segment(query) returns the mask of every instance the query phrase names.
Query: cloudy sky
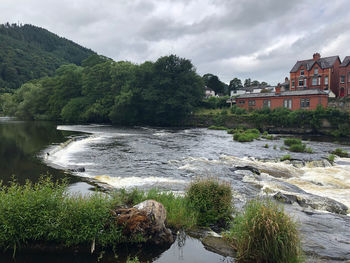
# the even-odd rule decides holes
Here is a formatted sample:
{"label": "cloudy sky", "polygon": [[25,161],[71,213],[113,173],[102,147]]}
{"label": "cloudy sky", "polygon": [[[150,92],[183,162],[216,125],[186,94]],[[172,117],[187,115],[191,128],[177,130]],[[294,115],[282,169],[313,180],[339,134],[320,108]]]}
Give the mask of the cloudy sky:
{"label": "cloudy sky", "polygon": [[296,61],[311,58],[313,53],[317,51],[323,56],[339,55],[341,59],[350,54],[350,0],[296,0],[292,1],[282,0],[138,0],[0,0],[0,23],[27,23],[43,27],[59,35],[72,40],[101,54],[117,60],[127,60],[139,63],[149,60],[155,61],[160,56],[173,54],[190,59],[196,67],[199,74],[211,73],[218,75],[221,80],[227,83],[234,77],[244,79],[248,77],[273,84],[283,81]]}

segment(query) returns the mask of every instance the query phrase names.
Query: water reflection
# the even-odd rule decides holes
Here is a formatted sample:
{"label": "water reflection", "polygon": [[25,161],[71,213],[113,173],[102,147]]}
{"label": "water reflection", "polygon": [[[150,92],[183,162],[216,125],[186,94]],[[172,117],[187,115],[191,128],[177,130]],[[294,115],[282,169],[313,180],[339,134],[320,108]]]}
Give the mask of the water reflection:
{"label": "water reflection", "polygon": [[[0,120],[0,180],[6,183],[14,176],[18,182],[23,183],[28,179],[35,182],[41,175],[49,173],[51,175],[56,179],[65,176],[63,172],[47,166],[41,162],[37,156],[40,152],[43,149],[52,143],[59,143],[65,141],[67,136],[72,133],[65,131],[57,131],[55,123],[43,122],[21,122],[2,117]],[[77,182],[79,179],[71,177],[72,182]]]}

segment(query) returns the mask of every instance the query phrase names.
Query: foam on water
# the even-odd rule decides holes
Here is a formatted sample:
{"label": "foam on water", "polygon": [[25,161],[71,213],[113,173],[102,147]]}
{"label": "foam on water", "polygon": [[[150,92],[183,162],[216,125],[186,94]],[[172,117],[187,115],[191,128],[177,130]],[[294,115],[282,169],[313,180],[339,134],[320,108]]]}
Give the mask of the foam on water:
{"label": "foam on water", "polygon": [[114,177],[103,175],[99,175],[101,176],[96,176],[92,178],[100,182],[105,183],[112,186],[116,188],[127,188],[138,187],[147,185],[148,186],[155,186],[158,184],[166,184],[170,185],[177,184],[185,184],[188,182],[187,181],[179,179],[168,178],[164,177],[152,177],[154,176],[142,178],[144,177]]}
{"label": "foam on water", "polygon": [[103,141],[105,138],[102,136],[97,136],[93,135],[79,140],[70,139],[63,143],[55,146],[48,151],[49,155],[46,155],[46,161],[54,165],[67,169],[73,166],[89,165],[93,165],[93,163],[90,163],[77,161],[72,157],[77,155],[77,154],[86,150],[89,144]]}

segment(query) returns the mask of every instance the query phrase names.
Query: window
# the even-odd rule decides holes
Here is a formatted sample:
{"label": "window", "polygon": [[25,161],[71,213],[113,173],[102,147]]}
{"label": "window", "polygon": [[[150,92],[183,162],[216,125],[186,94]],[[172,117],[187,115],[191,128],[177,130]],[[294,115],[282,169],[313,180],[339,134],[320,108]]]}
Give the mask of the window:
{"label": "window", "polygon": [[240,105],[245,104],[245,100],[239,100],[239,104],[242,104]]}
{"label": "window", "polygon": [[255,106],[256,104],[255,100],[249,100],[248,103],[249,106]]}
{"label": "window", "polygon": [[295,89],[295,80],[292,80],[292,89]]}
{"label": "window", "polygon": [[318,84],[316,85],[320,85],[321,83],[321,77],[318,77]]}
{"label": "window", "polygon": [[326,85],[328,85],[328,76],[325,76],[324,83]]}
{"label": "window", "polygon": [[304,87],[307,87],[307,79],[305,77],[304,82]]}
{"label": "window", "polygon": [[346,76],[342,75],[340,77],[340,83],[345,83],[345,77]]}
{"label": "window", "polygon": [[318,78],[314,77],[312,79],[312,84],[313,86],[317,85],[317,79]]}
{"label": "window", "polygon": [[301,70],[300,72],[300,76],[304,76],[304,70]]}
{"label": "window", "polygon": [[283,107],[284,105],[284,108],[292,109],[292,99],[285,99],[284,102]]}
{"label": "window", "polygon": [[350,72],[348,72],[348,82],[350,82]]}
{"label": "window", "polygon": [[298,86],[303,86],[304,82],[304,81],[305,80],[301,79],[300,78]]}
{"label": "window", "polygon": [[263,100],[263,107],[266,107],[270,108],[271,106],[271,101],[269,100]]}
{"label": "window", "polygon": [[310,99],[308,98],[303,98],[301,99],[300,100],[300,108],[308,108],[310,105]]}
{"label": "window", "polygon": [[314,70],[314,75],[318,75],[318,69],[317,66]]}

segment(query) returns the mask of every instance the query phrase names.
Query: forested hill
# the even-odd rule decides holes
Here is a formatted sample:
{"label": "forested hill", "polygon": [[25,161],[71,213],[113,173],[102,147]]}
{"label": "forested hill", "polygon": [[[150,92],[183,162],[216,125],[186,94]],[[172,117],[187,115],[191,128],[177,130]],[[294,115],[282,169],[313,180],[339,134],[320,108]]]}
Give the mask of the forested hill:
{"label": "forested hill", "polygon": [[7,24],[0,25],[0,93],[7,92],[18,88],[28,80],[40,78],[46,76],[52,76],[57,68],[63,64],[72,63],[80,65],[83,60],[96,52],[92,51],[64,38],[58,36],[45,29],[31,25]]}

